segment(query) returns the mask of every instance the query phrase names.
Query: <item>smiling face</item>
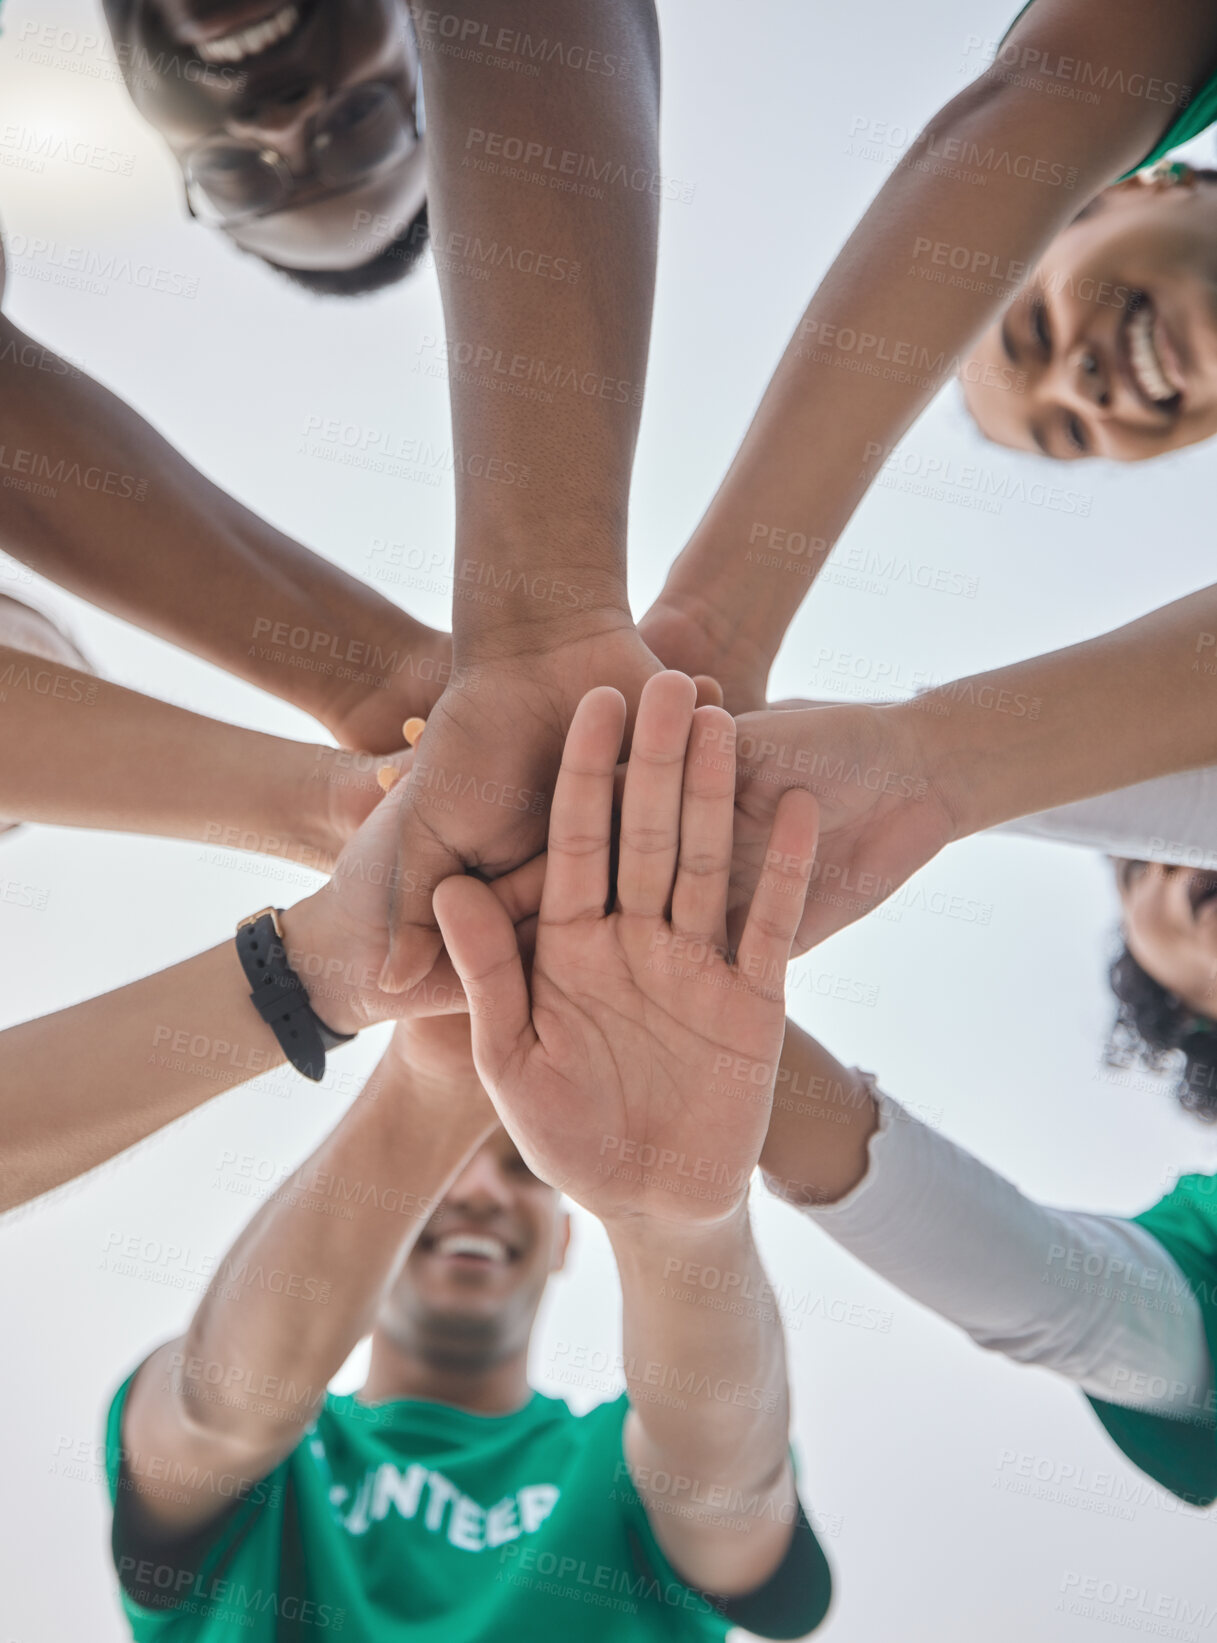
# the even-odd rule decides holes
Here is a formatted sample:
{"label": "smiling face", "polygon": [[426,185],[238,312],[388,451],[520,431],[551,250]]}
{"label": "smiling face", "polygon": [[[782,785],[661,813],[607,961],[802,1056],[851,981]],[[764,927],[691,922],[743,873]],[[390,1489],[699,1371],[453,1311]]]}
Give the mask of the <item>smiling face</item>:
{"label": "smiling face", "polygon": [[504,1130],[498,1129],[470,1160],[425,1226],[382,1308],[377,1325],[401,1351],[437,1367],[470,1371],[485,1370],[526,1349],[534,1318],[549,1277],[563,1265],[569,1238],[569,1218],[563,1210],[559,1194],[532,1174]]}
{"label": "smiling face", "polygon": [[[1093,456],[1125,461],[1140,460],[1207,439],[1217,432],[1217,183],[1195,175],[1190,183],[1145,185],[1134,180],[1106,190],[1087,214],[1059,234],[1002,319],[982,336],[964,370],[964,397],[982,433],[999,444],[1068,461]],[[1007,385],[1014,367],[1020,386]]]}
{"label": "smiling face", "polygon": [[165,138],[183,169],[194,205],[246,249],[284,267],[319,271],[358,268],[374,259],[415,217],[425,200],[425,155],[414,125],[419,61],[403,0],[105,0],[105,13],[128,89],[139,111]]}
{"label": "smiling face", "polygon": [[1159,864],[1123,860],[1116,863],[1117,884],[1123,910],[1126,946],[1134,959],[1158,983],[1201,1017],[1217,1019],[1217,873]]}

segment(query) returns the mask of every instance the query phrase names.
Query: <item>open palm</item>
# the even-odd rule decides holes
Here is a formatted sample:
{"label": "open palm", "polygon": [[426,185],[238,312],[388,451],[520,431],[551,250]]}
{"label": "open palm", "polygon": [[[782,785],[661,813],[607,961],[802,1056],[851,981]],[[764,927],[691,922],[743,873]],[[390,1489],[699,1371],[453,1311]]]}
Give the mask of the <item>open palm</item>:
{"label": "open palm", "polygon": [[625,703],[615,690],[600,687],[585,696],[572,722],[555,791],[531,982],[526,981],[511,920],[483,885],[466,877],[444,881],[434,907],[450,954],[470,1000],[475,1058],[500,1116],[532,1169],[604,1220],[629,1214],[698,1223],[721,1219],[741,1203],[764,1138],[784,1029],[784,973],[804,898],[814,842],[814,801],[797,791],[780,803],[769,852],[737,951],[728,957],[726,925],[735,785],[734,726],[718,707],[695,708],[695,685],[682,674],[665,673],[649,681],[642,692],[622,801],[615,897],[610,907],[614,775],[625,723]]}

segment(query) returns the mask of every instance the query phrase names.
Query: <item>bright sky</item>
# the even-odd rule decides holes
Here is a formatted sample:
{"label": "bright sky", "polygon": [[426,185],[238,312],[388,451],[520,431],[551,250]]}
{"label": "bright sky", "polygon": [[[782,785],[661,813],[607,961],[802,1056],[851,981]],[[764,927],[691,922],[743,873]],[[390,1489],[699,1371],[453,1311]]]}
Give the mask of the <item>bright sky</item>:
{"label": "bright sky", "polygon": [[[223,487],[356,574],[375,575],[386,542],[450,555],[449,486],[352,466],[316,432],[324,421],[449,448],[445,385],[418,370],[442,324],[433,272],[362,302],[314,302],[187,222],[175,167],[133,114],[102,50],[100,9],[86,0],[6,0],[0,44],[0,214],[8,240],[14,319],[132,402]],[[900,1637],[902,1643],[1089,1643],[1098,1625],[1061,1607],[1075,1576],[1113,1579],[1195,1607],[1208,1593],[1214,1528],[1127,1468],[1069,1388],[982,1354],[757,1193],[756,1213],[769,1272],[788,1300],[802,1480],[836,1569],[838,1596],[825,1643]],[[663,168],[693,199],[665,206],[654,343],[634,495],[632,565],[637,609],[644,608],[717,482],[809,291],[912,132],[971,73],[1008,19],[1012,0],[935,0],[928,6],[661,0],[665,86]],[[925,869],[901,915],[854,926],[792,971],[791,1011],[838,1055],[877,1072],[886,1087],[1047,1201],[1130,1214],[1146,1206],[1186,1167],[1217,1168],[1217,1145],[1146,1079],[1122,1087],[1099,1062],[1110,1009],[1103,979],[1117,911],[1103,862],[1066,846],[982,837]],[[318,1090],[282,1073],[222,1097],[110,1167],[0,1228],[6,1466],[0,1488],[3,1643],[120,1642],[98,1444],[110,1390],[153,1345],[182,1328],[200,1291],[199,1267],[226,1246],[252,1211],[263,1180],[305,1156],[341,1112],[343,1093],[378,1053],[374,1034],[334,1060],[341,1087]],[[792,629],[775,677],[775,694],[849,694],[886,662],[904,679],[956,676],[1095,634],[1209,581],[1212,489],[1212,449],[1121,472],[1087,465],[1062,473],[981,445],[949,392],[906,440],[898,471],[870,495],[837,553],[842,570],[877,555],[888,568],[860,587],[826,575]],[[45,892],[45,909],[3,906],[3,1026],[99,993],[217,942],[252,908],[311,889],[307,873],[181,843],[30,828],[0,843],[0,875]],[[107,676],[217,716],[304,739],[318,735],[311,721],[249,687],[57,592],[53,596]],[[581,1217],[573,1260],[549,1298],[536,1339],[536,1383],[582,1406],[618,1389],[611,1376],[562,1380],[575,1347],[606,1363],[617,1351],[616,1325],[600,1300],[613,1281],[604,1237]],[[156,266],[187,299],[115,276],[94,293],[55,283],[64,256],[81,247]],[[78,134],[132,159],[114,176],[54,159],[28,171],[25,132]],[[386,581],[385,591],[429,621],[447,624],[442,595]],[[107,1253],[131,1236],[150,1244],[137,1274],[107,1267]],[[977,510],[966,467],[997,489],[996,511]],[[939,570],[974,598],[925,590]],[[10,566],[0,590],[42,589]],[[934,913],[950,897],[975,909],[972,919]],[[1075,493],[1070,505],[1032,488],[1045,480]]]}

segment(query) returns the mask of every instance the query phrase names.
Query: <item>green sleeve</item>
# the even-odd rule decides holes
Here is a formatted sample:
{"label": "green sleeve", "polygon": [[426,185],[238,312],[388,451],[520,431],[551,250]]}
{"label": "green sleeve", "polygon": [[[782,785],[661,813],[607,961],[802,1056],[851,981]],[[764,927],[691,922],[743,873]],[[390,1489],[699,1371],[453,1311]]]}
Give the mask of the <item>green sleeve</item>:
{"label": "green sleeve", "polygon": [[[782,1563],[764,1585],[742,1596],[727,1598],[704,1594],[725,1626],[738,1626],[767,1639],[802,1639],[818,1627],[828,1612],[832,1594],[832,1576],[827,1560],[800,1501],[789,1545]],[[663,1586],[688,1584],[671,1565],[655,1537],[643,1502],[631,1483],[621,1441],[629,1399],[619,1399],[617,1438],[618,1475],[623,1479],[621,1498],[629,1536],[641,1567],[650,1571]]]}
{"label": "green sleeve", "polygon": [[[1142,74],[1140,90],[1133,90],[1131,83],[1135,77],[1129,76],[1129,93],[1164,102],[1164,112],[1170,104],[1178,108],[1177,114],[1165,128],[1158,142],[1131,170],[1112,182],[1125,180],[1140,170],[1167,156],[1170,152],[1201,134],[1217,121],[1217,75],[1199,87],[1174,86],[1164,82],[1158,88]],[[1079,95],[1104,87],[1104,81],[1099,77],[1109,72],[1102,66],[1078,62],[1078,71],[1084,76],[1076,82]],[[1037,76],[1034,62],[1024,65],[1013,62],[1009,65],[1011,74],[1033,79]],[[1009,34],[1035,1],[1027,0],[1010,24],[998,47],[999,53]],[[1068,82],[1060,79],[1052,81],[1063,90]],[[1094,76],[1094,84],[1087,85],[1086,74]]]}
{"label": "green sleeve", "polygon": [[[1130,1460],[1170,1492],[1194,1505],[1207,1506],[1217,1499],[1217,1396],[1212,1385],[1190,1413],[1163,1415],[1089,1399],[1103,1427]],[[1194,1175],[1181,1178],[1172,1192],[1135,1220],[1157,1238],[1178,1265],[1201,1311],[1211,1361],[1217,1365],[1217,1176]]]}
{"label": "green sleeve", "polygon": [[130,1472],[135,1469],[147,1477],[146,1487],[173,1489],[173,1465],[163,1459],[158,1464],[128,1452],[122,1441],[123,1414],[134,1374],[121,1385],[110,1404],[106,1425],[106,1474],[113,1514],[111,1553],[118,1578],[123,1609],[136,1643],[160,1643],[167,1638],[208,1640],[225,1634],[221,1628],[227,1615],[226,1598],[233,1576],[257,1574],[277,1545],[277,1522],[281,1518],[286,1463],[242,1497],[234,1493],[233,1506],[199,1533],[165,1547],[149,1545],[141,1535],[132,1510]]}

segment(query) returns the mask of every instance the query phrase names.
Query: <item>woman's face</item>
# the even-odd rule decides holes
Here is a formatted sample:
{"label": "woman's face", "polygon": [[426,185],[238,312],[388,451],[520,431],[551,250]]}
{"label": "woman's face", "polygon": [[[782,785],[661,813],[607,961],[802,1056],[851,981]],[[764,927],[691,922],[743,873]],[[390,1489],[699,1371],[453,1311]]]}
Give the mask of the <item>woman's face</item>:
{"label": "woman's face", "polygon": [[999,323],[983,335],[964,370],[964,395],[981,432],[999,444],[1070,461],[1094,455],[1122,461],[1142,460],[1206,439],[1217,433],[1217,184],[1197,178],[1190,183],[1145,185],[1135,181],[1106,190],[1091,213],[1058,235]]}
{"label": "woman's face", "polygon": [[1155,980],[1201,1016],[1217,1018],[1217,872],[1124,860],[1116,862],[1117,885],[1123,909],[1125,943],[1134,960]]}

